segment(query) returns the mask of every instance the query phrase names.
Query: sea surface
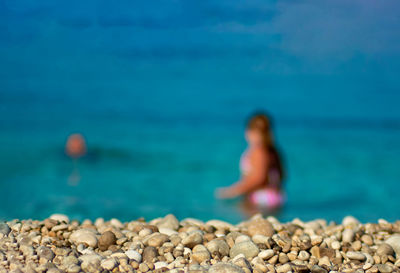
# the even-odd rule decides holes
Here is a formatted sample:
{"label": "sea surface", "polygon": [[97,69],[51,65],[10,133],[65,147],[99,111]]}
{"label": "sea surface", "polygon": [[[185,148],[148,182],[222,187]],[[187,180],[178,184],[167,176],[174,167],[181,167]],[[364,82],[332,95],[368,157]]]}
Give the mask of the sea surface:
{"label": "sea surface", "polygon": [[[338,221],[350,213],[364,222],[383,218],[393,221],[400,218],[400,16],[400,3],[396,0],[378,1],[316,0],[294,1],[223,0],[107,1],[56,1],[0,0],[0,219],[29,218],[42,219],[53,213],[64,213],[75,219],[116,218],[126,221],[142,217],[150,219],[173,212],[178,218],[223,219],[234,223],[246,218],[236,200],[222,201],[214,199],[214,189],[234,183],[239,177],[238,160],[246,145],[243,137],[245,118],[255,110],[265,109],[273,116],[275,138],[283,156],[288,175],[285,184],[287,203],[276,216],[283,221],[299,218],[306,220],[317,218]],[[63,153],[68,134],[81,132],[88,142],[89,155],[75,163]]]}

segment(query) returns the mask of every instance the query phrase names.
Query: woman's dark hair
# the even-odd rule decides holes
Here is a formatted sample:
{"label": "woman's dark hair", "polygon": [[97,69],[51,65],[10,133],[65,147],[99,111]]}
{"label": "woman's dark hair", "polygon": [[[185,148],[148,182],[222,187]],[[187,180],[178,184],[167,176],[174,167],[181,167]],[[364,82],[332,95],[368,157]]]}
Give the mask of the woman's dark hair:
{"label": "woman's dark hair", "polygon": [[278,170],[281,180],[281,182],[285,175],[280,155],[274,144],[273,140],[272,129],[272,124],[271,119],[266,113],[262,112],[257,112],[250,116],[247,122],[246,126],[247,130],[253,130],[258,132],[261,134],[265,148],[268,150],[272,160],[275,168]]}

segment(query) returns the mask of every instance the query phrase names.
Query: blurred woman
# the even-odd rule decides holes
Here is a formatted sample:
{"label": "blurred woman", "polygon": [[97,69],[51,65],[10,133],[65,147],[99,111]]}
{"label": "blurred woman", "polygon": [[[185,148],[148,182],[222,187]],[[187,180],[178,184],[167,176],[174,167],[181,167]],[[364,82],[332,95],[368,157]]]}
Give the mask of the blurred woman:
{"label": "blurred woman", "polygon": [[262,209],[274,209],[278,208],[283,204],[284,198],[282,188],[282,182],[284,175],[280,157],[278,152],[274,145],[270,125],[270,121],[265,114],[255,114],[248,120],[245,136],[248,143],[248,147],[242,155],[240,161],[241,180],[228,187],[222,188],[217,191],[217,196],[222,199],[232,198],[240,196],[244,196],[247,203],[254,207]]}

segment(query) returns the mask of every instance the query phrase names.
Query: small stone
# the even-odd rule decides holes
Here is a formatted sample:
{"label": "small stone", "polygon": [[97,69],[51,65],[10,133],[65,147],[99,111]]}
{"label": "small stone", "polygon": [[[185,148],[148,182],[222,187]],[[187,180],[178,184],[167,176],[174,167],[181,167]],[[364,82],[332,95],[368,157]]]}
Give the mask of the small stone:
{"label": "small stone", "polygon": [[88,229],[80,229],[78,230],[73,232],[70,237],[70,241],[71,241],[77,245],[81,244],[85,244],[91,247],[95,248],[97,245],[97,238],[94,233],[94,232]]}
{"label": "small stone", "polygon": [[387,244],[391,246],[396,254],[396,257],[399,258],[400,258],[400,235],[391,235],[386,241]]}
{"label": "small stone", "polygon": [[277,273],[285,273],[291,271],[291,269],[292,269],[290,264],[285,264],[278,266],[276,269]]}
{"label": "small stone", "polygon": [[50,230],[57,225],[59,221],[52,219],[48,218],[43,221],[43,222],[45,226],[48,230]]}
{"label": "small stone", "polygon": [[169,228],[165,228],[161,227],[160,229],[159,227],[159,232],[162,234],[164,234],[168,236],[174,235],[179,233],[178,232],[174,230]]}
{"label": "small stone", "polygon": [[167,215],[157,224],[158,229],[159,228],[165,228],[170,229],[175,231],[178,230],[179,226],[179,222],[175,216],[171,214]]}
{"label": "small stone", "polygon": [[230,248],[226,241],[222,239],[214,239],[206,244],[206,246],[210,252],[211,254],[218,253],[222,256],[226,256],[229,255]]}
{"label": "small stone", "polygon": [[259,248],[251,241],[245,241],[234,245],[231,249],[230,252],[230,257],[233,258],[238,255],[240,254],[244,254],[247,259],[250,259],[258,255],[259,251]]}
{"label": "small stone", "polygon": [[325,269],[317,265],[313,265],[311,268],[311,272],[314,273],[326,273],[329,272]]}
{"label": "small stone", "polygon": [[310,257],[310,254],[306,251],[303,250],[299,252],[298,257],[300,260],[304,261],[308,261]]}
{"label": "small stone", "polygon": [[148,262],[153,262],[153,259],[157,257],[158,256],[158,252],[156,248],[152,246],[147,246],[143,251],[143,261]]}
{"label": "small stone", "polygon": [[264,260],[268,260],[269,259],[273,256],[274,256],[274,251],[271,249],[266,249],[268,250],[264,250],[259,253],[258,256],[259,257]]}
{"label": "small stone", "polygon": [[106,259],[101,261],[101,267],[105,268],[104,269],[112,271],[117,265],[117,263],[115,259],[113,258],[108,258]]}
{"label": "small stone", "polygon": [[156,232],[158,233],[153,233],[149,239],[147,240],[147,244],[150,246],[156,247],[160,247],[161,245],[167,241],[168,241],[169,237],[167,235],[163,234]]}
{"label": "small stone", "polygon": [[8,224],[4,222],[0,222],[0,233],[4,236],[8,236],[9,232],[10,234],[11,229],[8,225]]}
{"label": "small stone", "polygon": [[182,240],[182,244],[187,247],[192,248],[196,245],[200,244],[203,242],[203,238],[200,232],[196,231],[195,231],[191,233],[186,237]]}
{"label": "small stone", "polygon": [[54,214],[50,216],[49,219],[51,219],[61,222],[63,222],[68,224],[70,222],[69,217],[63,214]]}
{"label": "small stone", "polygon": [[341,246],[339,242],[337,241],[333,241],[331,244],[332,249],[336,250],[340,250]]}
{"label": "small stone", "polygon": [[47,247],[41,246],[37,249],[37,253],[39,257],[49,261],[52,261],[54,257],[55,256],[53,251],[49,248]]}
{"label": "small stone", "polygon": [[272,224],[267,220],[260,218],[262,219],[257,219],[250,222],[248,226],[248,234],[249,232],[250,236],[259,235],[263,235],[269,237],[270,237],[274,234],[274,230]]}
{"label": "small stone", "polygon": [[105,231],[100,237],[98,241],[98,243],[99,249],[103,251],[108,249],[108,247],[115,244],[116,242],[116,237],[114,233],[110,231]]}
{"label": "small stone", "polygon": [[245,273],[245,271],[241,268],[240,267],[230,263],[218,263],[212,266],[211,267],[208,272],[211,273]]}
{"label": "small stone", "polygon": [[376,265],[379,271],[379,272],[384,273],[389,273],[393,272],[393,270],[392,266],[391,266],[387,264],[378,264]]}
{"label": "small stone", "polygon": [[368,235],[369,234],[364,234],[361,238],[362,242],[370,246],[374,245],[373,244],[373,240],[372,236]]}
{"label": "small stone", "polygon": [[350,227],[354,227],[359,226],[357,225],[361,223],[354,217],[352,216],[346,216],[342,221],[342,225],[346,227],[348,226]]}
{"label": "small stone", "polygon": [[355,235],[353,230],[351,229],[345,229],[342,234],[342,240],[343,242],[347,242],[349,243],[353,242],[354,238]]}
{"label": "small stone", "polygon": [[366,260],[366,256],[363,253],[359,252],[352,251],[348,251],[346,254],[347,257],[352,260],[357,260],[362,261]]}
{"label": "small stone", "polygon": [[145,263],[141,263],[139,266],[139,270],[142,272],[147,272],[149,269],[148,265]]}
{"label": "small stone", "polygon": [[193,260],[199,262],[197,263],[201,263],[204,261],[206,261],[210,259],[211,257],[209,252],[205,246],[201,245],[196,245],[193,249],[192,258]]}
{"label": "small stone", "polygon": [[386,243],[382,243],[378,248],[376,252],[377,255],[381,256],[385,255],[390,256],[388,255],[393,256],[394,252],[393,248],[390,245]]}
{"label": "small stone", "polygon": [[157,262],[155,263],[154,264],[154,268],[157,270],[164,268],[167,268],[168,266],[169,265],[165,262]]}
{"label": "small stone", "polygon": [[142,261],[142,255],[140,253],[135,250],[131,250],[133,249],[126,251],[125,254],[129,259],[134,260],[139,263]]}

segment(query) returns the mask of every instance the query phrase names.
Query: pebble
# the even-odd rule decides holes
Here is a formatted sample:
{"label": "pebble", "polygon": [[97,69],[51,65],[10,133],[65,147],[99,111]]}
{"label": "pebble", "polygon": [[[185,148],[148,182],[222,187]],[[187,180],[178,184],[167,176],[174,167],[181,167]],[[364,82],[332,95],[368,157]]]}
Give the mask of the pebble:
{"label": "pebble", "polygon": [[134,260],[139,263],[142,261],[142,256],[138,251],[134,250],[131,249],[131,250],[126,251],[125,254],[129,259]]}
{"label": "pebble", "polygon": [[377,248],[376,253],[377,255],[381,256],[385,255],[389,255],[393,256],[394,252],[393,248],[388,244],[387,243],[383,243]]}
{"label": "pebble", "polygon": [[93,231],[86,229],[80,229],[78,230],[73,232],[70,237],[70,240],[77,245],[80,244],[85,244],[93,248],[97,246],[97,238],[94,233]]}
{"label": "pebble", "polygon": [[206,246],[211,254],[216,253],[217,253],[222,256],[228,256],[229,254],[230,248],[226,241],[222,239],[214,239],[206,244]]}
{"label": "pebble", "polygon": [[101,265],[104,269],[112,271],[117,265],[117,263],[115,259],[113,258],[109,258],[105,259],[101,261]]}
{"label": "pebble", "polygon": [[251,221],[248,225],[248,232],[250,236],[259,235],[263,235],[269,237],[270,237],[274,234],[274,230],[272,225],[268,220],[262,219],[258,219]]}
{"label": "pebble", "polygon": [[387,244],[391,246],[396,254],[397,255],[395,256],[400,258],[400,235],[391,235],[386,241]]}
{"label": "pebble", "polygon": [[3,222],[0,222],[0,234],[2,234],[4,236],[8,236],[8,234],[9,234],[11,230],[7,223]]}
{"label": "pebble", "polygon": [[362,261],[366,260],[366,256],[363,253],[359,252],[352,251],[348,251],[346,254],[346,255],[349,259]]}
{"label": "pebble", "polygon": [[359,225],[360,223],[355,217],[351,216],[348,216],[344,217],[342,221],[342,225],[346,227],[355,227]]}
{"label": "pebble", "polygon": [[59,222],[63,222],[68,224],[70,221],[69,217],[63,214],[54,214],[50,216],[49,219],[55,220]]}
{"label": "pebble", "polygon": [[354,238],[355,235],[353,230],[351,229],[345,229],[342,233],[342,241],[345,242],[349,243],[353,242]]}
{"label": "pebble", "polygon": [[160,247],[161,245],[167,241],[168,241],[169,237],[167,235],[159,233],[153,233],[149,239],[147,240],[147,244],[150,246],[156,247]]}
{"label": "pebble", "polygon": [[168,215],[166,215],[157,225],[158,228],[165,228],[176,231],[179,227],[179,222],[177,218],[174,215],[170,214]]}
{"label": "pebble", "polygon": [[114,233],[110,231],[105,231],[100,237],[98,241],[98,243],[99,249],[103,251],[108,249],[110,246],[115,244],[116,242],[116,237]]}
{"label": "pebble", "polygon": [[245,273],[245,271],[240,267],[236,265],[229,263],[220,263],[216,264],[211,267],[208,272],[211,273]]}
{"label": "pebble", "polygon": [[231,248],[230,253],[230,257],[233,258],[238,255],[241,254],[242,254],[248,259],[250,259],[258,255],[259,253],[259,248],[253,242],[249,240],[250,241],[244,241],[236,244]]}
{"label": "pebble", "polygon": [[187,247],[192,248],[196,245],[200,244],[203,242],[203,238],[200,232],[196,231],[195,231],[191,233],[186,237],[182,240],[182,244]]}
{"label": "pebble", "polygon": [[201,263],[210,259],[211,258],[210,254],[208,250],[205,246],[201,245],[196,245],[193,249],[192,258],[193,260],[199,262],[197,263]]}
{"label": "pebble", "polygon": [[259,253],[258,256],[259,257],[264,260],[268,260],[269,259],[273,256],[274,256],[274,251],[271,249],[266,249],[268,250],[264,250]]}

